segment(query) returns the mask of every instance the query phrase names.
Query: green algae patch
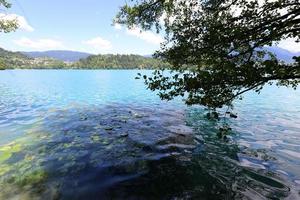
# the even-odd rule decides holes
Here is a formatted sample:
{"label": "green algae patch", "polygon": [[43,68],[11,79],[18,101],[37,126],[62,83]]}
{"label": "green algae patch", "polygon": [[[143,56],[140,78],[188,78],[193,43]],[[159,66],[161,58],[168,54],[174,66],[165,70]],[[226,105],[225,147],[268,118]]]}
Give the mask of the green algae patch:
{"label": "green algae patch", "polygon": [[73,146],[72,143],[64,143],[63,146],[63,148],[67,148],[65,149],[72,147]]}
{"label": "green algae patch", "polygon": [[18,152],[21,150],[21,144],[10,143],[10,144],[3,146],[0,148],[0,163],[1,163],[7,160],[11,157],[13,153],[17,153]]}
{"label": "green algae patch", "polygon": [[12,153],[10,152],[2,152],[0,155],[0,163],[5,161],[11,157]]}
{"label": "green algae patch", "polygon": [[36,169],[36,170],[25,172],[27,173],[18,173],[8,177],[2,180],[0,184],[0,199],[29,199],[27,200],[36,199],[44,199],[40,197],[45,194],[50,195],[47,192],[47,178],[49,177],[47,172],[42,169]]}
{"label": "green algae patch", "polygon": [[95,134],[96,135],[92,135],[91,138],[91,140],[94,142],[99,142],[100,140],[100,136]]}
{"label": "green algae patch", "polygon": [[22,175],[15,179],[15,183],[21,187],[29,185],[30,186],[36,185],[42,183],[48,178],[48,174],[45,170],[41,169],[39,169],[37,170],[28,172],[23,175]]}
{"label": "green algae patch", "polygon": [[[16,197],[16,199],[39,199],[40,195],[47,193],[47,188],[49,173],[42,164],[48,155],[48,142],[52,138],[50,134],[42,130],[41,131],[36,125],[34,128],[26,131],[25,134],[11,142],[0,146],[0,199],[12,199]],[[66,142],[64,148],[70,148],[69,144]],[[38,197],[36,198],[30,198],[32,197]]]}
{"label": "green algae patch", "polygon": [[0,176],[4,175],[5,174],[9,171],[10,171],[10,169],[9,165],[0,165]]}

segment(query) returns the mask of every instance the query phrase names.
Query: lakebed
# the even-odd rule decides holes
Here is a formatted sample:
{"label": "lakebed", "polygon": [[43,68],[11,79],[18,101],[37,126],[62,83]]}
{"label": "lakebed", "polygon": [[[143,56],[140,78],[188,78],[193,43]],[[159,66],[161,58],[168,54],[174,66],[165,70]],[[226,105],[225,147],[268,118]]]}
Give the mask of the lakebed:
{"label": "lakebed", "polygon": [[[163,102],[153,93],[147,90],[142,81],[135,79],[137,72],[148,74],[152,71],[122,70],[6,70],[0,72],[0,199],[125,199],[241,199],[246,197],[250,199],[280,198],[295,199],[300,198],[300,91],[272,86],[265,88],[260,95],[253,93],[247,94],[242,101],[236,102],[234,112],[238,113],[238,119],[207,120],[207,109],[196,106],[187,108],[179,98],[169,102]],[[226,139],[219,137],[219,129],[225,122],[232,129]]]}

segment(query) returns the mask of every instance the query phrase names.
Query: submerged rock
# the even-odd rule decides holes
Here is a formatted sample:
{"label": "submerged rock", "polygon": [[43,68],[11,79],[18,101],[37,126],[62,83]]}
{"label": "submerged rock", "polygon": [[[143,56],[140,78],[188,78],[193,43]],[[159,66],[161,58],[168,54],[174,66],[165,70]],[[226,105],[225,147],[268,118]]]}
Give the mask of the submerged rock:
{"label": "submerged rock", "polygon": [[111,127],[105,127],[104,130],[109,131],[113,130],[115,128]]}
{"label": "submerged rock", "polygon": [[187,136],[193,134],[193,130],[189,127],[185,125],[171,125],[173,126],[168,126],[166,129],[173,133],[179,134],[181,136]]}
{"label": "submerged rock", "polygon": [[85,117],[81,117],[80,119],[81,121],[85,121],[89,118]]}
{"label": "submerged rock", "polygon": [[130,135],[127,133],[123,133],[119,136],[122,137],[128,137]]}
{"label": "submerged rock", "polygon": [[135,112],[133,116],[135,117],[133,118],[143,118],[144,116],[140,114],[136,113]]}
{"label": "submerged rock", "polygon": [[[88,191],[95,187],[95,183],[103,188],[107,181],[115,184],[118,180],[127,179],[128,173],[133,173],[129,176],[137,177],[142,173],[148,173],[149,162],[156,161],[169,157],[180,162],[188,162],[193,149],[196,144],[193,135],[193,130],[185,125],[184,117],[182,112],[176,112],[161,110],[154,111],[153,109],[147,108],[141,108],[118,106],[120,107],[112,107],[87,110],[85,108],[72,110],[58,110],[46,117],[41,126],[32,131],[31,135],[38,135],[37,141],[25,150],[31,153],[25,156],[29,159],[20,160],[12,166],[8,165],[0,164],[0,176],[8,174],[12,172],[14,178],[11,183],[23,187],[29,188],[38,185],[51,185],[51,180],[64,186],[67,191],[71,191],[74,187],[77,193],[82,187]],[[3,162],[10,158],[14,152],[21,149],[17,146],[11,145],[10,147],[0,148],[0,158]],[[65,191],[60,191],[64,189],[50,191],[45,188],[39,187],[39,196],[57,193],[64,195]],[[79,120],[78,113],[85,113]],[[27,190],[25,189],[16,193],[21,193]],[[12,171],[12,168],[19,171]],[[57,118],[58,115],[62,117]]]}
{"label": "submerged rock", "polygon": [[192,150],[196,148],[196,146],[194,145],[177,144],[176,144],[164,144],[166,145],[161,145],[157,146],[157,149],[162,152],[184,152],[186,150]]}
{"label": "submerged rock", "polygon": [[237,118],[238,116],[236,114],[230,113],[230,117],[233,118]]}

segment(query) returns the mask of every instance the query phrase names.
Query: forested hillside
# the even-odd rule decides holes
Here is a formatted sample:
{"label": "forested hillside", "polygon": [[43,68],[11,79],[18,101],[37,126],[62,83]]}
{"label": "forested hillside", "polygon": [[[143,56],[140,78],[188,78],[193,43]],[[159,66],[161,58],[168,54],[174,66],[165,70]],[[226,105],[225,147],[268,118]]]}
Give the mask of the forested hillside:
{"label": "forested hillside", "polygon": [[[45,57],[34,57],[26,55],[22,52],[13,52],[5,50],[0,47],[0,54],[1,68],[12,69],[155,69],[164,67],[169,68],[170,66],[160,60],[150,57],[152,56],[130,55],[123,55],[119,54],[115,55],[111,54],[101,55],[91,55],[86,58],[83,58],[78,61],[74,62],[66,61],[49,57],[43,56]],[[274,47],[266,49],[274,53],[282,60],[286,62],[291,62],[293,56],[300,54],[298,53],[292,53],[277,47]],[[38,55],[48,55],[45,53],[41,53]],[[53,52],[57,53],[56,51]]]}
{"label": "forested hillside", "polygon": [[0,49],[0,58],[2,61],[5,68],[10,68],[14,66],[20,66],[20,67],[25,65],[31,62],[34,59],[31,59],[24,55],[20,53],[16,52],[7,51],[1,48]]}
{"label": "forested hillside", "polygon": [[84,59],[91,55],[93,55],[92,54],[81,52],[74,51],[60,50],[53,50],[49,51],[45,51],[25,52],[20,52],[31,58],[42,58],[46,57],[51,58],[62,61],[67,62],[75,62],[81,60],[79,59]]}
{"label": "forested hillside", "polygon": [[1,48],[0,49],[0,60],[2,60],[4,68],[9,69],[34,69],[59,68],[63,68],[67,66],[64,62],[50,58],[46,57],[40,58],[31,58],[19,52],[13,52],[5,50]]}
{"label": "forested hillside", "polygon": [[64,62],[53,58],[45,57],[41,57],[33,58],[23,54],[20,52],[13,52],[5,50],[0,47],[0,59],[3,63],[3,66],[7,69],[154,69],[162,67],[167,67],[168,65],[159,60],[153,58],[136,55],[114,55],[110,54],[106,55],[93,55],[75,62]]}
{"label": "forested hillside", "polygon": [[99,69],[97,68],[106,69],[152,69],[169,66],[167,64],[159,60],[152,58],[142,56],[138,55],[116,55],[108,54],[106,55],[97,55],[89,56],[89,57],[85,59],[81,59],[81,60],[73,64],[72,68],[84,68]]}

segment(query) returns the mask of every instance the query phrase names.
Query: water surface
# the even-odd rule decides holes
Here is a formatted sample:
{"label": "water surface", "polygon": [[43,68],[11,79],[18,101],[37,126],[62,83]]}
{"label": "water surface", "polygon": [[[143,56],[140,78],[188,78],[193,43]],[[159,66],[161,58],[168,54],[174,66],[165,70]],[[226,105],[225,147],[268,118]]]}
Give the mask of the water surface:
{"label": "water surface", "polygon": [[[242,101],[236,102],[234,112],[238,113],[238,119],[207,120],[207,110],[199,106],[187,107],[179,99],[169,102],[163,102],[155,95],[146,89],[141,80],[135,80],[136,74],[141,71],[129,70],[60,70],[7,70],[0,73],[0,199],[156,199],[263,199],[267,198],[280,199],[300,199],[300,91],[272,86],[265,88],[260,95],[248,93]],[[225,138],[221,138],[219,129],[225,123],[233,129]],[[151,71],[142,71],[150,75]]]}

